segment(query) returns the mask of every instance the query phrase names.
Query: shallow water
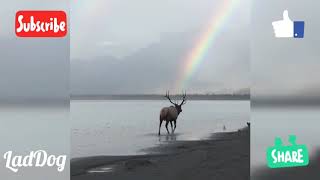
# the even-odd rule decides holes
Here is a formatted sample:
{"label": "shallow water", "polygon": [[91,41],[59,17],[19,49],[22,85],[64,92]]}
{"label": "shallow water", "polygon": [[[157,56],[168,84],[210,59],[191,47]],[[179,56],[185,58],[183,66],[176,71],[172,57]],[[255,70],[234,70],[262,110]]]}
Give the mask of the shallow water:
{"label": "shallow water", "polygon": [[24,156],[29,155],[31,151],[43,150],[47,152],[48,154],[57,156],[61,155],[65,155],[69,156],[70,149],[69,148],[70,139],[68,138],[70,134],[69,107],[67,106],[55,107],[47,107],[46,105],[32,106],[9,106],[0,104],[0,120],[1,124],[0,129],[0,139],[1,143],[0,150],[1,157],[0,162],[3,168],[0,168],[1,179],[9,180],[12,179],[18,180],[19,179],[31,179],[35,180],[42,179],[53,180],[60,179],[64,179],[69,176],[70,171],[69,170],[70,164],[68,159],[65,168],[63,172],[58,172],[56,167],[43,166],[40,171],[38,167],[20,167],[18,173],[14,173],[5,167],[6,160],[2,158],[5,152],[12,151],[14,155],[19,155]]}
{"label": "shallow water", "polygon": [[103,155],[122,155],[145,154],[140,150],[162,143],[179,140],[196,140],[208,137],[211,133],[224,131],[222,127],[226,126],[226,131],[232,131],[246,126],[246,122],[249,121],[250,105],[249,101],[189,101],[182,107],[183,111],[179,116],[177,122],[177,128],[174,135],[167,135],[165,128],[165,123],[162,124],[161,132],[161,136],[158,136],[159,114],[161,108],[170,105],[167,101],[151,101],[143,100],[127,101],[123,100],[93,101],[77,101],[71,101],[72,136],[71,147],[71,153],[72,157],[81,157]]}

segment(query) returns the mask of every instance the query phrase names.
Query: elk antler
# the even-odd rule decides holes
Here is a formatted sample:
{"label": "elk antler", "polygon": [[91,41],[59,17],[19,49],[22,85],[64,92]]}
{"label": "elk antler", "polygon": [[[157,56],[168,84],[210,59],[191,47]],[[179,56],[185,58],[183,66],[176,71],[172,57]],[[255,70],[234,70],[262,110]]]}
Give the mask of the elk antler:
{"label": "elk antler", "polygon": [[163,97],[166,97],[170,102],[171,103],[175,105],[178,105],[176,103],[172,102],[172,101],[169,96],[169,91],[166,91],[166,95]]}
{"label": "elk antler", "polygon": [[183,99],[181,103],[180,102],[180,106],[186,103],[186,91],[185,91],[182,96]]}

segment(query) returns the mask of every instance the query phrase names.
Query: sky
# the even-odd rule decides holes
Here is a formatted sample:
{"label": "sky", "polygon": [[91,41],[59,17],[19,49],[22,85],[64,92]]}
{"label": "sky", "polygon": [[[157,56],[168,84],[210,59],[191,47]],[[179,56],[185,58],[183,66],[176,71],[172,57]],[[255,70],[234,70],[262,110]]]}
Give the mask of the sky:
{"label": "sky", "polygon": [[[72,49],[72,59],[79,58],[90,58],[98,56],[109,55],[120,57],[125,56],[131,53],[161,40],[161,37],[171,33],[179,33],[196,31],[200,31],[204,29],[214,14],[222,7],[222,3],[227,0],[203,0],[196,3],[192,0],[172,0],[156,1],[144,0],[132,1],[126,0],[122,1],[112,0],[94,0],[90,1],[71,1],[72,33],[71,45]],[[232,12],[231,17],[225,24],[225,26],[233,26],[238,27],[247,26],[250,22],[250,13],[251,1],[245,0],[237,5],[236,10]]]}
{"label": "sky", "polygon": [[19,10],[30,10],[45,9],[64,10],[68,12],[69,4],[65,1],[60,1],[58,2],[49,0],[43,1],[44,0],[17,1],[19,0],[8,1],[0,0],[2,5],[0,8],[0,89],[0,103],[10,101],[41,100],[64,99],[69,98],[69,64],[70,53],[69,36],[60,39],[36,38],[17,38],[14,31],[15,13]]}
{"label": "sky", "polygon": [[[91,0],[93,1],[71,2],[72,33],[71,42],[71,93],[76,94],[115,94],[148,93],[161,93],[170,90],[179,92],[183,89],[175,88],[180,69],[186,64],[186,57],[196,44],[197,40],[205,33],[213,16],[219,12],[227,0],[205,0],[201,1],[185,0],[169,0],[159,1],[141,0],[137,1],[99,0]],[[227,93],[240,91],[249,87],[249,70],[250,42],[249,31],[251,7],[251,0],[241,0],[223,23],[216,38],[205,55],[202,61],[188,82],[185,90],[191,93]]]}
{"label": "sky", "polygon": [[[22,39],[16,38],[13,29],[15,11],[23,9],[63,9],[67,7],[65,2],[34,0],[28,2],[20,1],[6,1],[0,12],[1,21],[0,30],[0,99],[13,98],[38,98],[67,97],[69,93],[69,82],[71,94],[110,94],[133,93],[162,93],[168,90],[174,89],[179,71],[185,64],[186,56],[206,29],[208,22],[225,0],[205,0],[195,3],[191,0],[150,1],[144,0],[135,1],[99,0],[71,2],[71,48],[69,52],[69,39]],[[187,91],[191,93],[232,92],[250,88],[253,95],[264,96],[319,96],[320,88],[318,78],[320,74],[318,60],[320,55],[319,48],[320,37],[317,35],[320,29],[319,12],[320,3],[316,1],[253,1],[245,0],[238,4],[224,23],[217,36],[188,82]],[[305,39],[275,39],[271,23],[282,18],[283,9],[289,9],[289,16],[293,19],[306,20]],[[71,65],[69,61],[69,53],[71,57]]]}
{"label": "sky", "polygon": [[[73,93],[78,94],[156,93],[160,93],[173,88],[177,74],[176,72],[185,62],[185,56],[195,44],[194,40],[202,34],[209,20],[225,0],[221,0],[185,1],[180,0],[168,1],[118,1],[114,0],[100,1],[95,0],[87,3],[73,3],[71,13],[73,20],[71,44],[71,87]],[[320,55],[318,43],[320,39],[318,33],[320,29],[319,12],[320,2],[310,0],[306,1],[279,1],[275,0],[265,1],[252,1],[246,0],[239,3],[228,19],[223,25],[221,31],[190,80],[187,90],[194,93],[225,92],[235,91],[251,86],[251,93],[255,96],[274,96],[309,97],[320,96],[320,84],[317,78],[320,74],[318,60]],[[306,20],[305,39],[275,39],[271,22],[282,19],[282,13],[285,9],[289,10],[289,15],[294,20]],[[83,6],[87,7],[84,11]]]}
{"label": "sky", "polygon": [[[320,15],[319,6],[320,8],[320,2],[311,0],[303,1],[296,0],[290,1],[284,1],[271,0],[267,1],[254,1],[252,11],[252,28],[251,45],[250,49],[251,53],[251,79],[252,83],[251,90],[253,97],[266,96],[300,97],[305,97],[309,98],[320,97],[320,83],[319,79],[320,75],[320,65],[319,61],[320,53],[320,39],[319,35],[320,29],[320,23],[319,19]],[[274,38],[271,22],[281,20],[285,9],[289,11],[289,17],[294,21],[305,20],[305,37],[302,39],[280,39]]]}

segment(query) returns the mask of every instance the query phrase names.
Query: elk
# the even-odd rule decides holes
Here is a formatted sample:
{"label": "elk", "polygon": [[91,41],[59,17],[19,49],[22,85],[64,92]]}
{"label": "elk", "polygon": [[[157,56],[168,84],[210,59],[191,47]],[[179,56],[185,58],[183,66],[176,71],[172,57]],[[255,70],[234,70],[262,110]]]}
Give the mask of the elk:
{"label": "elk", "polygon": [[[158,135],[160,135],[160,131],[161,127],[163,121],[166,121],[166,129],[168,133],[169,135],[168,124],[170,122],[172,132],[173,134],[176,128],[176,121],[179,115],[182,111],[182,104],[183,106],[186,102],[186,92],[182,94],[182,102],[179,104],[172,102],[172,100],[170,98],[169,91],[167,91],[165,96],[173,106],[167,107],[162,108],[160,112],[160,119],[159,130]],[[174,129],[172,123],[172,121],[174,124]]]}

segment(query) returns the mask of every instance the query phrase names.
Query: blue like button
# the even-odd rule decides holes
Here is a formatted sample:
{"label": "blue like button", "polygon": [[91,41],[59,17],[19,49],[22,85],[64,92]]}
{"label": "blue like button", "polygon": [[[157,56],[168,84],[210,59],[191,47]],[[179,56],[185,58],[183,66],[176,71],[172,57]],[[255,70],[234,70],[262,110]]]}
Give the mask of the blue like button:
{"label": "blue like button", "polygon": [[294,38],[303,38],[304,36],[304,30],[305,22],[303,21],[294,21]]}

